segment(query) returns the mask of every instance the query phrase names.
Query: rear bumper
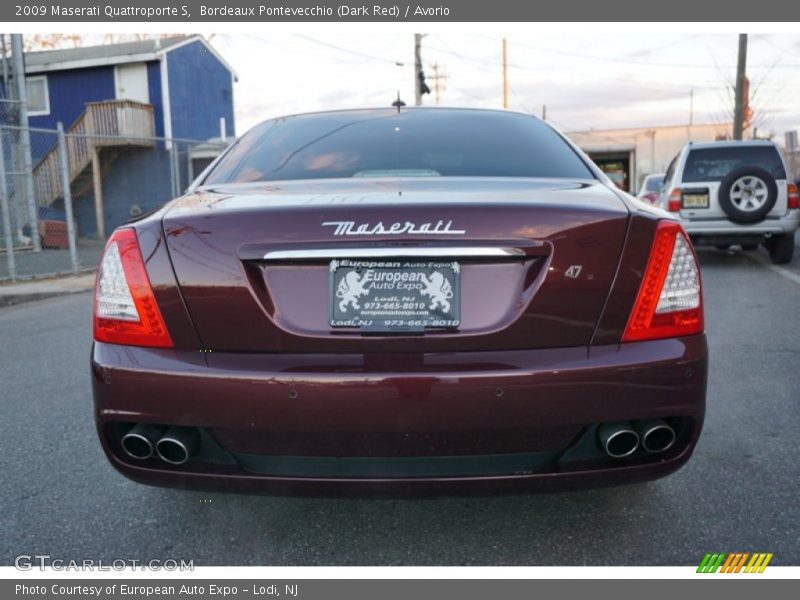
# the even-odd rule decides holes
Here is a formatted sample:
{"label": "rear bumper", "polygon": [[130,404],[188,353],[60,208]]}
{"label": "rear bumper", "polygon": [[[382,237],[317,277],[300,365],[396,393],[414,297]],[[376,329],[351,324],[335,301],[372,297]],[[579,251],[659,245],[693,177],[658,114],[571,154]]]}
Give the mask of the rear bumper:
{"label": "rear bumper", "polygon": [[767,235],[780,235],[793,233],[800,225],[800,210],[789,210],[785,215],[779,218],[768,218],[757,223],[748,224],[736,223],[724,218],[709,220],[695,220],[681,219],[681,223],[686,231],[693,239],[712,238],[720,238],[725,237],[730,239],[741,238],[762,238]]}
{"label": "rear bumper", "polygon": [[[92,353],[92,377],[98,433],[109,460],[121,473],[141,483],[200,489],[248,492],[323,494],[385,491],[389,493],[484,493],[606,485],[654,479],[674,471],[689,459],[701,430],[705,408],[707,348],[704,334],[685,338],[600,347],[417,355],[207,354],[95,344]],[[156,459],[136,460],[122,452],[120,439],[126,425],[139,422],[200,427],[204,442],[200,454],[180,467]],[[665,453],[651,456],[641,451],[625,459],[608,459],[596,447],[594,429],[597,423],[652,418],[668,418],[678,431],[677,443]]]}

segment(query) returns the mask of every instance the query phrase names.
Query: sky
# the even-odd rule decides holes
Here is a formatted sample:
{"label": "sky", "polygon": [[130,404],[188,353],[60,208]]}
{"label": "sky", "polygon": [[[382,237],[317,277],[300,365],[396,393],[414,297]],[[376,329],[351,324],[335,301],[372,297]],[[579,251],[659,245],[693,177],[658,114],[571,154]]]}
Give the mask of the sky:
{"label": "sky", "polygon": [[[667,33],[607,33],[570,35],[563,30],[550,34],[535,32],[524,36],[517,28],[508,38],[509,109],[541,115],[545,105],[547,119],[564,131],[687,124],[691,116],[695,124],[731,122],[738,41],[737,34]],[[399,95],[409,106],[414,103],[413,33],[355,32],[332,27],[329,32],[213,33],[209,41],[238,73],[239,80],[234,89],[237,135],[264,119],[293,113],[341,108],[387,106]],[[440,106],[502,108],[502,33],[476,31],[429,33],[422,39],[422,57],[429,86],[434,89],[434,63],[443,75]],[[747,73],[751,83],[751,101],[759,134],[774,133],[780,143],[786,130],[800,128],[800,35],[750,34]],[[424,105],[436,105],[433,95],[424,97]]]}

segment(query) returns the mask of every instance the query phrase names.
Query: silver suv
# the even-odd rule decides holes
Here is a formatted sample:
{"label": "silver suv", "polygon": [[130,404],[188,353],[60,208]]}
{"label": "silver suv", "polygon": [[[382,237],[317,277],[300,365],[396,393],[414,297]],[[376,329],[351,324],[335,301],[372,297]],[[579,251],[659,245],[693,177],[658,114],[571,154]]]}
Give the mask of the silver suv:
{"label": "silver suv", "polygon": [[761,243],[766,247],[773,263],[791,262],[794,249],[794,234],[800,224],[800,199],[797,186],[790,181],[786,164],[779,148],[774,142],[757,140],[701,143],[688,143],[672,161],[667,171],[659,201],[661,207],[678,214],[685,229],[695,243],[727,248],[736,243],[746,250],[755,250]]}

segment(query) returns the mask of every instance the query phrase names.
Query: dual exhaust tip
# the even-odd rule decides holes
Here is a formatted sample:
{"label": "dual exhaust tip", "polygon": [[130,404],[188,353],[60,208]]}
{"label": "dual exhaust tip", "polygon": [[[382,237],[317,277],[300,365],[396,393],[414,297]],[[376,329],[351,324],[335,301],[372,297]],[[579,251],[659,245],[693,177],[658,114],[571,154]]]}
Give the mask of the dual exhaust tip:
{"label": "dual exhaust tip", "polygon": [[[136,425],[122,437],[122,446],[127,455],[135,459],[144,460],[155,456],[172,465],[183,465],[196,453],[200,445],[200,435],[196,428],[173,426],[168,428],[161,425],[141,423]],[[668,423],[661,419],[649,419],[633,422],[603,423],[597,429],[598,441],[607,455],[614,458],[621,458],[631,455],[640,447],[648,453],[659,453],[668,450],[676,441],[676,432]]]}
{"label": "dual exhaust tip", "polygon": [[648,453],[659,453],[668,450],[674,443],[676,439],[676,432],[668,423],[661,419],[648,419],[643,421],[609,423],[605,423],[599,426],[597,433],[599,443],[608,456],[615,458],[621,458],[631,455],[640,447]]}
{"label": "dual exhaust tip", "polygon": [[175,465],[181,465],[185,463],[196,453],[200,445],[200,436],[198,430],[190,427],[166,426],[151,424],[141,423],[136,425],[122,437],[122,448],[128,456],[138,460],[143,460],[156,456],[167,463]]}

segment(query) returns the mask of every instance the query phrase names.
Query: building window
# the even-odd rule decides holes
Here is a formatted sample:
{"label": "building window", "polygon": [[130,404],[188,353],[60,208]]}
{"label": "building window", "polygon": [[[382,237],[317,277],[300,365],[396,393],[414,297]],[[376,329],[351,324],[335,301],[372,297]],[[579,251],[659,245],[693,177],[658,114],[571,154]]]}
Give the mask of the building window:
{"label": "building window", "polygon": [[35,116],[50,115],[50,110],[48,84],[46,75],[26,78],[28,112],[29,116]]}

